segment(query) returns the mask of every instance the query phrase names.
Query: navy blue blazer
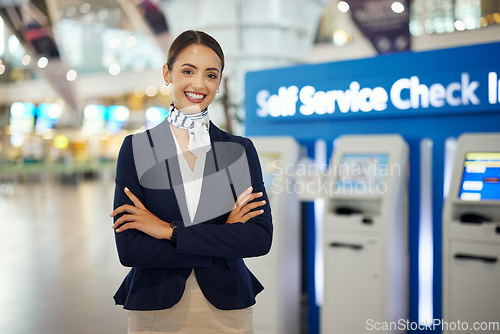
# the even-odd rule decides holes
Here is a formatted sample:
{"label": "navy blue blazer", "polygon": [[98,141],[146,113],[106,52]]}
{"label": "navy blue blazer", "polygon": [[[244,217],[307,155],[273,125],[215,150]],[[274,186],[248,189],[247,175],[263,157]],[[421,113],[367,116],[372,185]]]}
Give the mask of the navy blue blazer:
{"label": "navy blue blazer", "polygon": [[[231,135],[221,130],[211,123],[209,128],[212,149],[207,153],[201,194],[199,203],[216,203],[220,193],[230,191],[237,196],[249,186],[244,176],[237,180],[229,171],[232,161],[225,161],[222,143],[233,143],[242,148],[243,155],[248,164],[249,180],[255,192],[263,192],[263,197],[257,200],[265,199],[264,212],[245,223],[225,224],[230,210],[196,224],[186,224],[184,191],[176,181],[180,176],[175,144],[168,123],[164,122],[149,131],[125,137],[120,150],[117,163],[114,200],[114,208],[127,204],[133,205],[123,190],[127,186],[151,212],[166,222],[175,222],[178,227],[177,242],[175,246],[168,240],[159,240],[133,228],[114,235],[121,265],[132,268],[114,296],[115,302],[129,310],[158,310],[172,307],[182,298],[187,278],[194,269],[200,288],[209,302],[219,309],[228,310],[245,308],[254,304],[256,295],[263,290],[263,286],[247,268],[242,258],[260,256],[270,251],[273,230],[270,205],[263,183],[261,167],[255,147],[248,138]],[[152,149],[156,167],[149,169],[150,175],[141,181],[141,174],[145,171],[137,171],[143,161],[147,161]],[[207,181],[209,174],[225,175],[226,184],[214,186]],[[150,148],[146,150],[137,150],[137,142],[148,140]],[[153,174],[156,184],[147,184]],[[203,208],[198,207],[197,215]]]}

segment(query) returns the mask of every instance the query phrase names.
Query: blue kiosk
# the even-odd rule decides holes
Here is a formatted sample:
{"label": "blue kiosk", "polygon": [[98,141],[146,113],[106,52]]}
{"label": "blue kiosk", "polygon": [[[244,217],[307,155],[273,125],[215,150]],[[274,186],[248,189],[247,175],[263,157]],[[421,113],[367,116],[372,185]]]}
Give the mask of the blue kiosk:
{"label": "blue kiosk", "polygon": [[[409,146],[408,179],[408,214],[409,290],[407,329],[408,333],[440,332],[441,328],[431,328],[423,325],[442,318],[442,210],[450,182],[452,162],[457,138],[464,133],[500,132],[500,42],[424,52],[411,52],[379,56],[372,58],[331,63],[295,66],[247,73],[246,77],[245,100],[247,136],[291,136],[307,149],[307,155],[313,159],[320,153],[315,150],[318,139],[325,142],[328,161],[334,149],[334,140],[343,135],[372,135],[399,134]],[[313,334],[319,333],[319,306],[317,279],[320,272],[315,264],[316,239],[321,237],[316,232],[314,202],[304,203],[305,215],[305,280],[308,297],[308,333]]]}

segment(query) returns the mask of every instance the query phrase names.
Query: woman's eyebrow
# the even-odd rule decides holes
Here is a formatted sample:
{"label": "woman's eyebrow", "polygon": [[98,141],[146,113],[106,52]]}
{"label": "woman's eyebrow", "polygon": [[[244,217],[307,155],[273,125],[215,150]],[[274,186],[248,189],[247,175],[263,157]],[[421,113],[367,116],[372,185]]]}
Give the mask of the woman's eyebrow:
{"label": "woman's eyebrow", "polygon": [[[189,63],[185,63],[185,64],[180,65],[183,66],[187,66],[197,70],[198,68],[198,67],[194,65]],[[212,68],[207,68],[206,71],[215,71],[219,72],[219,69],[214,67],[210,67]]]}

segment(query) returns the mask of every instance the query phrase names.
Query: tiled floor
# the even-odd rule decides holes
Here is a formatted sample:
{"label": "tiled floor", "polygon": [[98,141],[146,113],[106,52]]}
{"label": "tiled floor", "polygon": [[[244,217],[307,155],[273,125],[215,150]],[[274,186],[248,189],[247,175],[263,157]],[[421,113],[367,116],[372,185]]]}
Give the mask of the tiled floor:
{"label": "tiled floor", "polygon": [[127,272],[119,263],[116,252],[109,214],[112,210],[113,182],[109,181],[83,181],[76,185],[64,185],[57,182],[32,182],[11,187],[4,184],[0,189],[0,334],[113,334],[126,333],[127,313],[119,306],[115,306],[112,297]]}

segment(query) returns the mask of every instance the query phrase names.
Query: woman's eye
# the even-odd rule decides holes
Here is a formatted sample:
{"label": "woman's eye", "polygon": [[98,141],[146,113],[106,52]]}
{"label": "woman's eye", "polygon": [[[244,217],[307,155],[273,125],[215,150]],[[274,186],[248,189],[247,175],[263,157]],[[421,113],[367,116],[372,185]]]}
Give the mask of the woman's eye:
{"label": "woman's eye", "polygon": [[191,70],[187,69],[182,71],[184,72],[182,73],[187,74],[192,74],[193,72]]}
{"label": "woman's eye", "polygon": [[213,74],[208,74],[207,77],[209,77],[211,79],[217,79],[217,76]]}

